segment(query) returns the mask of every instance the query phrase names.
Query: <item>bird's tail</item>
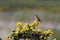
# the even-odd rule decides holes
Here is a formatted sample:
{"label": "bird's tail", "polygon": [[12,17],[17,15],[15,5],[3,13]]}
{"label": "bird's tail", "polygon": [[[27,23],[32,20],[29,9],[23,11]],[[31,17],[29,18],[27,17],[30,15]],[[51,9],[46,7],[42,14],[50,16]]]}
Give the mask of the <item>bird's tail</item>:
{"label": "bird's tail", "polygon": [[36,21],[37,19],[40,23],[41,21],[41,20],[37,14],[35,15]]}

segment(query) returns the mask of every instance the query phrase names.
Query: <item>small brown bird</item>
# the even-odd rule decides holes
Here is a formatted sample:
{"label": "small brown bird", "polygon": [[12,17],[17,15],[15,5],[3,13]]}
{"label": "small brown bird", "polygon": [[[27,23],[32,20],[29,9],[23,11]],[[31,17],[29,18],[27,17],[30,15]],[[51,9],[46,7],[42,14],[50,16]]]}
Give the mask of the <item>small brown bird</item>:
{"label": "small brown bird", "polygon": [[37,14],[35,16],[38,21],[41,22],[41,20]]}

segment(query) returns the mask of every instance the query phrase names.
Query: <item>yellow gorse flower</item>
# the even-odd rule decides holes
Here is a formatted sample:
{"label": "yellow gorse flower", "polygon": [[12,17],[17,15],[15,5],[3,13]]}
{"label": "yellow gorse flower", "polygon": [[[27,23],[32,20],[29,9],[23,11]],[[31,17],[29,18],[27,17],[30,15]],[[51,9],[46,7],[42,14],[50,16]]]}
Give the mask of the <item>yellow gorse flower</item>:
{"label": "yellow gorse flower", "polygon": [[15,33],[17,36],[18,34],[18,33],[22,32],[22,28],[17,27]]}
{"label": "yellow gorse flower", "polygon": [[29,30],[29,29],[28,25],[30,24],[26,23],[23,28],[25,30]]}
{"label": "yellow gorse flower", "polygon": [[36,20],[35,19],[31,25],[34,26],[38,26],[39,24],[40,23]]}
{"label": "yellow gorse flower", "polygon": [[49,34],[49,32],[48,31],[44,31],[44,34]]}
{"label": "yellow gorse flower", "polygon": [[22,33],[25,31],[23,29],[19,31]]}
{"label": "yellow gorse flower", "polygon": [[50,29],[46,30],[48,31],[51,36],[53,34],[52,30],[48,30]]}
{"label": "yellow gorse flower", "polygon": [[6,40],[9,40],[10,38],[10,34],[7,34],[6,36]]}
{"label": "yellow gorse flower", "polygon": [[22,27],[22,22],[18,22],[16,23],[17,27]]}
{"label": "yellow gorse flower", "polygon": [[37,29],[37,32],[40,33],[43,31],[41,29]]}
{"label": "yellow gorse flower", "polygon": [[43,32],[45,33],[43,34],[53,34],[52,30],[47,30]]}

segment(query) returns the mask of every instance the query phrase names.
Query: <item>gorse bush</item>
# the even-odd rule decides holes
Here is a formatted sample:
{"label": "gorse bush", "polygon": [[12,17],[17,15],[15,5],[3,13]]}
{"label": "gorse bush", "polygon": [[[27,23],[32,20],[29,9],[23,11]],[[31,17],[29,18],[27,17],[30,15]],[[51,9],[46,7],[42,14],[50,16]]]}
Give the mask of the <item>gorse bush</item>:
{"label": "gorse bush", "polygon": [[[22,39],[27,40],[48,40],[50,36],[51,36],[55,33],[51,32],[53,31],[49,29],[43,32],[42,29],[37,29],[38,26],[41,22],[40,18],[36,15],[36,19],[30,24],[26,23],[27,24],[23,25],[22,22],[18,22],[16,23],[17,27],[16,29],[12,29],[11,33],[7,34],[6,39],[7,40],[18,40]],[[57,40],[55,39],[57,38],[53,39],[53,40]]]}

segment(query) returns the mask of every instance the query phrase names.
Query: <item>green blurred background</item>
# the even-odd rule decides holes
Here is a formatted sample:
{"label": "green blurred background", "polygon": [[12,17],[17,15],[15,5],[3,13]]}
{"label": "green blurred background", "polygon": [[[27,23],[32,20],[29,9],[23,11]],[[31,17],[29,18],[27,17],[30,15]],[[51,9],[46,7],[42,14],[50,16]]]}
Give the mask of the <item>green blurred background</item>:
{"label": "green blurred background", "polygon": [[39,26],[39,28],[43,29],[42,30],[46,29],[44,30],[48,29],[52,29],[54,33],[54,37],[58,38],[56,39],[59,40],[60,40],[60,36],[59,38],[60,34],[60,0],[0,0],[0,38],[1,36],[3,40],[4,40],[6,35],[12,28],[16,28],[16,22],[21,21],[22,21],[24,25],[26,22],[31,23],[33,21],[36,14],[40,17],[42,22],[41,23]]}

